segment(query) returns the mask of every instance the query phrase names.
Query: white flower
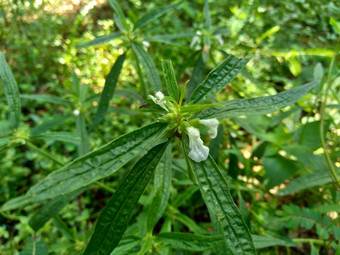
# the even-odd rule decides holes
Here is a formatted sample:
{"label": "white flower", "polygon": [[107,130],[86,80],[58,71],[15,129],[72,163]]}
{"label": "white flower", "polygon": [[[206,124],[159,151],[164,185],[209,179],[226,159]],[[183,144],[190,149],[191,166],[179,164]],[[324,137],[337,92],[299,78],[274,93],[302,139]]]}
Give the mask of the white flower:
{"label": "white flower", "polygon": [[161,100],[164,98],[164,94],[161,92],[159,91],[155,93],[155,97],[151,95],[148,96],[153,100],[155,104],[157,104],[161,107],[167,111],[168,111],[168,110],[165,105],[164,103],[165,102]]}
{"label": "white flower", "polygon": [[77,116],[81,113],[80,112],[78,109],[75,109],[73,112],[74,115]]}
{"label": "white flower", "polygon": [[197,162],[202,162],[200,161],[206,160],[209,154],[209,149],[208,147],[203,145],[203,142],[200,137],[200,131],[196,128],[192,127],[188,127],[187,130],[189,137],[189,145],[190,151],[188,154],[189,157],[193,160]]}
{"label": "white flower", "polygon": [[199,123],[208,127],[209,128],[208,132],[210,136],[212,139],[216,138],[217,134],[217,130],[219,123],[219,121],[215,118],[211,119],[201,120],[199,120]]}

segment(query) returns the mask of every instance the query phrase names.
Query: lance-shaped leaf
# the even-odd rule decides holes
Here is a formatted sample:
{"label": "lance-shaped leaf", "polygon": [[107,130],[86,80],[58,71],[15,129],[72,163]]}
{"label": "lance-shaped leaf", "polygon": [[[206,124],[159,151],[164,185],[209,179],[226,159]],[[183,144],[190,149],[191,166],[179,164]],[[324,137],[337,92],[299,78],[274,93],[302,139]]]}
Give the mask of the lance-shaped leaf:
{"label": "lance-shaped leaf", "polygon": [[88,185],[95,181],[110,175],[117,171],[128,162],[140,154],[146,151],[153,144],[159,142],[166,127],[165,123],[154,123],[122,136],[114,140],[100,148],[77,159],[60,169],[53,172],[30,189],[27,194],[21,197],[15,198],[7,202],[3,206],[3,210],[9,210],[31,203],[40,202],[57,196],[62,194],[66,194],[84,186]]}
{"label": "lance-shaped leaf", "polygon": [[11,125],[13,128],[17,128],[19,126],[21,109],[21,105],[19,95],[19,91],[18,86],[13,75],[9,66],[6,61],[4,54],[0,52],[0,77],[2,81],[4,88],[8,106],[9,106],[10,114],[10,118],[9,118]]}
{"label": "lance-shaped leaf", "polygon": [[68,106],[72,104],[72,102],[66,99],[60,98],[60,96],[57,96],[45,94],[32,95],[28,94],[22,94],[21,93],[20,98],[24,99],[28,99],[33,100],[44,102],[54,103],[62,105],[66,105]]}
{"label": "lance-shaped leaf", "polygon": [[118,57],[110,72],[106,78],[105,83],[105,85],[100,98],[98,109],[95,116],[93,124],[93,127],[97,126],[104,117],[107,110],[109,106],[109,103],[112,98],[115,91],[116,86],[126,55],[125,53]]}
{"label": "lance-shaped leaf", "polygon": [[166,83],[167,90],[170,96],[176,101],[178,101],[179,97],[179,90],[176,79],[174,70],[172,64],[171,60],[170,59],[168,60],[163,60],[162,63],[163,71]]}
{"label": "lance-shaped leaf", "polygon": [[126,18],[120,6],[116,0],[109,0],[109,2],[111,6],[114,10],[117,15],[115,19],[115,22],[120,24],[117,26],[122,30],[126,30]]}
{"label": "lance-shaped leaf", "polygon": [[239,59],[231,55],[229,55],[223,62],[209,73],[207,77],[194,91],[191,97],[191,102],[195,103],[199,103],[218,92],[230,82],[242,69],[246,65],[250,59]]}
{"label": "lance-shaped leaf", "polygon": [[212,249],[220,246],[224,244],[224,240],[222,235],[203,235],[184,233],[168,232],[164,232],[166,233],[162,233],[156,237],[156,241],[157,241],[164,245],[169,246],[172,248],[181,249],[192,251],[203,251]]}
{"label": "lance-shaped leaf", "polygon": [[50,141],[59,141],[79,145],[80,141],[81,141],[79,136],[75,135],[74,133],[68,132],[48,132],[50,133],[46,133],[39,135],[35,136],[31,136],[31,138],[38,139],[40,139]]}
{"label": "lance-shaped leaf", "polygon": [[280,245],[283,246],[294,247],[295,245],[293,241],[285,239],[281,239],[269,236],[264,236],[252,235],[256,249],[260,249],[268,247]]}
{"label": "lance-shaped leaf", "polygon": [[32,217],[29,222],[29,224],[34,230],[36,232],[42,227],[45,225],[48,220],[58,214],[61,209],[66,205],[73,199],[79,195],[85,190],[81,189],[70,193],[66,195],[61,195],[49,201],[35,212],[35,213]]}
{"label": "lance-shaped leaf", "polygon": [[156,146],[149,151],[146,155],[137,162],[133,168],[120,184],[116,191],[109,201],[99,217],[93,234],[89,243],[83,255],[91,255],[100,254],[105,255],[111,253],[113,249],[117,246],[123,235],[128,225],[132,213],[135,208],[138,201],[150,179],[168,143],[167,142]]}
{"label": "lance-shaped leaf", "polygon": [[152,59],[150,55],[145,51],[141,45],[135,42],[132,43],[132,48],[136,55],[139,61],[143,67],[146,75],[152,88],[154,92],[160,91],[161,89],[161,81],[158,72]]}
{"label": "lance-shaped leaf", "polygon": [[120,32],[114,32],[110,34],[97,37],[94,39],[88,42],[77,44],[75,46],[80,48],[81,47],[86,47],[99,45],[113,40],[118,38],[122,35],[121,34]]}
{"label": "lance-shaped leaf", "polygon": [[293,104],[309,91],[318,85],[319,81],[314,81],[304,85],[273,95],[269,96],[252,98],[242,99],[238,99],[220,103],[224,105],[224,107],[215,108],[211,108],[207,109],[200,113],[198,117],[203,119],[208,118],[214,118],[221,119],[245,115],[266,114],[274,112],[278,110],[283,107]]}
{"label": "lance-shaped leaf", "polygon": [[173,40],[179,39],[182,39],[186,37],[191,37],[195,35],[195,32],[182,32],[184,33],[171,34],[167,34],[153,35],[144,37],[144,40],[150,42],[154,42],[163,43],[171,45],[173,45],[182,46],[177,42]]}
{"label": "lance-shaped leaf", "polygon": [[134,25],[134,30],[135,30],[155,20],[164,14],[170,11],[175,8],[181,4],[181,2],[177,2],[179,3],[176,3],[152,10],[143,16],[139,19],[138,19]]}
{"label": "lance-shaped leaf", "polygon": [[157,167],[155,174],[155,181],[154,181],[156,193],[154,198],[151,203],[148,210],[147,217],[147,228],[150,233],[158,221],[162,216],[166,209],[170,195],[171,182],[172,174],[172,158],[171,149],[169,145]]}
{"label": "lance-shaped leaf", "polygon": [[227,182],[214,161],[210,155],[208,159],[202,162],[198,163],[191,161],[194,167],[194,171],[201,191],[202,196],[210,212],[216,216],[220,226],[221,234],[223,234],[225,242],[229,249],[228,254],[235,254],[239,255],[246,254],[257,254],[249,231],[240,213],[231,196]]}

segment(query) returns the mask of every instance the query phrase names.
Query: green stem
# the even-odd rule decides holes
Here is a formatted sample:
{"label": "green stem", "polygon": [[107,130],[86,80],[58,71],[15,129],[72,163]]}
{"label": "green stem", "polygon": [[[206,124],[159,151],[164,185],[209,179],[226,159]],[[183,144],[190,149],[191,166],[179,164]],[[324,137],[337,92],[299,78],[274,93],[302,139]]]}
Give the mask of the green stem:
{"label": "green stem", "polygon": [[331,243],[327,242],[324,242],[326,241],[318,239],[306,238],[296,238],[291,240],[295,243],[314,243],[322,245],[326,244],[327,246]]}
{"label": "green stem", "polygon": [[105,190],[109,192],[114,193],[115,191],[116,190],[103,183],[99,181],[95,181],[94,184],[96,184]]}
{"label": "green stem", "polygon": [[328,72],[328,75],[326,83],[326,89],[324,97],[324,99],[322,102],[320,112],[320,130],[319,128],[321,144],[324,150],[324,154],[326,161],[334,180],[337,186],[339,183],[339,177],[338,177],[333,164],[331,160],[330,156],[328,152],[327,145],[325,140],[324,129],[324,122],[325,108],[326,106],[328,93],[330,89],[331,83],[332,85],[331,78],[331,72],[334,66],[335,58],[336,54],[335,53],[332,59]]}
{"label": "green stem", "polygon": [[63,165],[65,164],[59,161],[53,156],[45,151],[36,146],[29,141],[26,141],[27,146],[40,154],[45,157],[49,159],[55,163],[61,166],[65,166]]}

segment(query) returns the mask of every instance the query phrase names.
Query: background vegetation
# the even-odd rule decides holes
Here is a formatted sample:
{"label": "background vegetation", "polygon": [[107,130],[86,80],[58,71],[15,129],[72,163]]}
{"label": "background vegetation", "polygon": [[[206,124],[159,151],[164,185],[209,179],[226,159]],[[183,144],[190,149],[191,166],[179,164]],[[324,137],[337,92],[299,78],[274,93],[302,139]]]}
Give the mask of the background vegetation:
{"label": "background vegetation", "polygon": [[[184,1],[135,32],[110,40],[105,36],[121,31],[109,2],[103,0],[89,1],[0,0],[0,51],[4,53],[18,84],[21,96],[22,114],[20,127],[12,131],[7,120],[9,111],[4,90],[0,90],[0,204],[24,194],[31,186],[62,165],[126,133],[152,122],[156,115],[137,110],[152,92],[148,69],[141,68],[140,60],[133,50],[131,40],[141,43],[152,58],[161,76],[162,60],[171,58],[179,84],[197,84],[229,54],[242,58],[252,58],[239,75],[217,95],[217,101],[272,95],[317,79],[321,80],[320,85],[293,105],[271,114],[226,119],[221,122],[218,137],[210,142],[211,154],[229,181],[232,195],[252,234],[271,237],[257,245],[259,254],[338,254],[340,234],[338,215],[340,208],[339,184],[335,182],[331,170],[340,175],[340,116],[339,112],[340,68],[339,62],[340,6],[336,1],[317,0],[261,1],[207,1]],[[34,254],[78,254],[85,248],[91,234],[91,229],[100,212],[132,164],[128,164],[125,169],[94,183],[74,199],[62,199],[67,202],[57,215],[36,231],[29,224],[38,206],[29,206],[13,211],[0,211],[0,254],[32,254],[32,247],[36,250]],[[169,203],[161,221],[153,231],[159,232],[164,222],[171,221],[173,229],[179,232],[202,233],[211,232],[209,214],[198,190],[187,174],[185,161],[180,152],[181,148],[173,146],[173,172]],[[125,243],[134,243],[129,250],[114,254],[136,254],[141,250],[140,239],[144,238],[143,226],[148,208],[155,194],[154,184],[150,183],[139,202],[126,235]],[[115,92],[105,116],[95,128],[91,128],[98,108],[99,96],[105,84],[105,79],[119,55],[127,53]],[[130,1],[118,1],[127,19],[126,26],[134,24],[140,17],[154,9],[169,5],[172,1]],[[161,254],[189,254],[193,252],[176,250],[161,250]]]}

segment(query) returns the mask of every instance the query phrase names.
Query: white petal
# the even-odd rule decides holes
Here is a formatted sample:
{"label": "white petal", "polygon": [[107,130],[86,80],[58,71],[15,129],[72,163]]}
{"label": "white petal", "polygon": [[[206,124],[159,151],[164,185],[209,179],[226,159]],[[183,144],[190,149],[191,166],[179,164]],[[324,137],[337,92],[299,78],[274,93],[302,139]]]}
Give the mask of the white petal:
{"label": "white petal", "polygon": [[158,99],[158,100],[162,100],[164,98],[164,94],[160,91],[156,92],[155,94]]}
{"label": "white petal", "polygon": [[203,142],[200,137],[200,133],[198,129],[193,127],[188,127],[187,129],[189,137],[189,145],[190,151],[188,154],[189,157],[193,160],[197,162],[202,162],[200,161],[206,160],[209,154],[209,149],[208,147],[203,145]]}
{"label": "white petal", "polygon": [[199,123],[208,127],[209,128],[208,132],[210,136],[212,139],[216,138],[217,134],[218,124],[219,126],[219,121],[215,118],[211,119],[201,120],[199,120]]}

